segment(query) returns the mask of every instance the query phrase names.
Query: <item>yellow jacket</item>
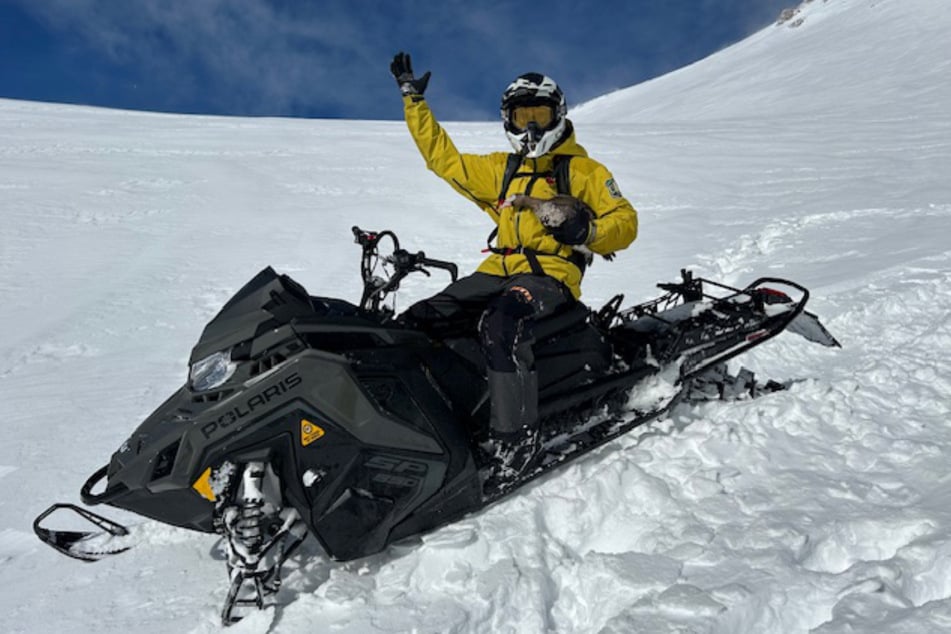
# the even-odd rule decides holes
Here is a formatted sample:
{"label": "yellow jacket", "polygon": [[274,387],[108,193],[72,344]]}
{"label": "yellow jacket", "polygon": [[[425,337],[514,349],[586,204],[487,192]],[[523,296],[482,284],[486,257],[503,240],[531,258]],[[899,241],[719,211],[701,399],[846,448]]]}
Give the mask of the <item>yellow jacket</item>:
{"label": "yellow jacket", "polygon": [[[580,284],[583,272],[570,258],[574,249],[556,241],[544,228],[534,214],[510,207],[500,209],[499,197],[508,154],[503,152],[481,155],[460,153],[448,135],[435,119],[425,100],[407,95],[404,99],[404,113],[408,127],[429,169],[445,180],[457,191],[471,200],[488,214],[499,227],[495,246],[499,249],[532,249],[545,273],[565,284],[576,299],[581,296]],[[587,156],[587,152],[576,141],[573,132],[550,153],[535,159],[525,159],[510,184],[506,195],[525,194],[547,200],[558,193],[554,181],[533,174],[553,172],[553,154],[572,155],[569,167],[570,194],[587,204],[595,213],[593,237],[586,246],[595,253],[606,254],[625,248],[635,239],[637,232],[637,213],[619,191],[610,172],[602,165]],[[509,254],[491,253],[477,270],[497,277],[533,272],[528,257],[519,251]]]}

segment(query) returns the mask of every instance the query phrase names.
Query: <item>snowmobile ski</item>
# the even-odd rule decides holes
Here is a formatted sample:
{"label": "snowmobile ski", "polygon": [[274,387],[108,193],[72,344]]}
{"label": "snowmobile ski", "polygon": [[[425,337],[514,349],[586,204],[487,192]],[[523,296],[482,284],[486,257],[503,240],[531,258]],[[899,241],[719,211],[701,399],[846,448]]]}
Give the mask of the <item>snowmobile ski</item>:
{"label": "snowmobile ski", "polygon": [[[87,562],[94,562],[109,556],[119,554],[130,549],[130,545],[115,544],[117,538],[129,536],[129,530],[124,526],[81,507],[67,503],[57,503],[50,507],[36,518],[33,524],[33,531],[41,541],[68,557]],[[100,530],[52,529],[42,524],[55,513],[62,515],[64,510],[95,526]]]}

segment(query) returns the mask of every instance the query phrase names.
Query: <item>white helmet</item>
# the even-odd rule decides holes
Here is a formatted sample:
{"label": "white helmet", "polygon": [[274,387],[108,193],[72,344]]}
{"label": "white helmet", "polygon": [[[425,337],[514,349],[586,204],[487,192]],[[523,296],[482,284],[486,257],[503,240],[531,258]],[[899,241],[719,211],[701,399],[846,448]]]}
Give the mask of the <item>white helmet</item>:
{"label": "white helmet", "polygon": [[567,107],[563,92],[551,78],[537,73],[527,73],[518,77],[507,87],[502,96],[501,107],[501,115],[507,136],[514,149],[519,153],[531,158],[536,158],[547,153],[561,141],[567,126]]}

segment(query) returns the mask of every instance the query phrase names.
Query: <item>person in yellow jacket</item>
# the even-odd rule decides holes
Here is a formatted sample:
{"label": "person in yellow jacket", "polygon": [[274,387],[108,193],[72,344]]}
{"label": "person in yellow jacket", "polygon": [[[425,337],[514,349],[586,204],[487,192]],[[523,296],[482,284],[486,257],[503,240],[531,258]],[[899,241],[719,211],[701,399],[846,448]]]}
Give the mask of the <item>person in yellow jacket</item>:
{"label": "person in yellow jacket", "polygon": [[462,324],[476,324],[486,364],[490,401],[490,437],[496,449],[498,478],[513,479],[530,465],[538,446],[538,388],[532,351],[534,320],[560,311],[581,297],[580,283],[592,254],[609,255],[628,246],[637,236],[637,213],[622,195],[611,173],[577,143],[563,92],[551,78],[537,73],[526,73],[515,79],[502,94],[501,113],[505,131],[516,153],[462,154],[436,120],[423,96],[431,74],[415,77],[408,53],[396,54],[390,67],[402,94],[406,123],[429,169],[489,215],[497,227],[488,240],[490,254],[472,275],[459,279],[437,295],[412,306],[403,317],[407,324],[430,332],[447,331]]}

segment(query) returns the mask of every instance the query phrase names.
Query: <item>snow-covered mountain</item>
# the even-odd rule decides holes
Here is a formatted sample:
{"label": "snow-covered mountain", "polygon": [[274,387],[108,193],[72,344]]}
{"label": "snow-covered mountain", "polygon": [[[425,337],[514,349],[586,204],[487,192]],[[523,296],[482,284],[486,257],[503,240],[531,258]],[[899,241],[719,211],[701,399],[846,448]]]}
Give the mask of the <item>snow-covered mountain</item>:
{"label": "snow-covered mountain", "polygon": [[[688,68],[573,109],[580,142],[610,167],[642,218],[640,239],[614,262],[594,265],[585,282],[585,300],[595,306],[620,290],[632,301],[653,295],[653,283],[673,279],[682,266],[733,284],[771,273],[795,279],[813,291],[812,306],[845,347],[831,352],[783,335],[743,359],[762,376],[799,380],[790,390],[752,401],[698,406],[613,443],[487,511],[366,560],[339,565],[321,558],[313,545],[290,567],[280,607],[253,615],[231,632],[943,632],[951,630],[951,289],[951,95],[947,0],[812,0],[794,17]],[[53,501],[78,499],[78,488],[140,421],[183,381],[188,353],[206,321],[238,287],[267,264],[294,276],[314,294],[358,297],[358,269],[349,226],[396,229],[405,245],[475,268],[490,221],[426,170],[402,123],[219,118],[134,113],[0,100],[0,417],[7,435],[0,445],[0,629],[11,632],[215,632],[227,582],[223,563],[210,556],[216,539],[106,510],[136,527],[141,542],[130,552],[93,565],[66,560],[34,539],[29,522]],[[499,125],[457,123],[447,126],[466,152],[506,149]],[[407,283],[401,305],[436,291],[445,283],[434,276]]]}
{"label": "snow-covered mountain", "polygon": [[572,113],[578,122],[623,123],[666,123],[682,121],[747,120],[770,122],[778,128],[809,125],[815,119],[826,121],[837,117],[852,121],[860,119],[884,123],[897,120],[941,118],[949,97],[948,77],[951,72],[951,49],[942,35],[947,27],[946,8],[939,0],[807,0],[783,16],[782,21],[706,59],[657,79],[592,100]]}

